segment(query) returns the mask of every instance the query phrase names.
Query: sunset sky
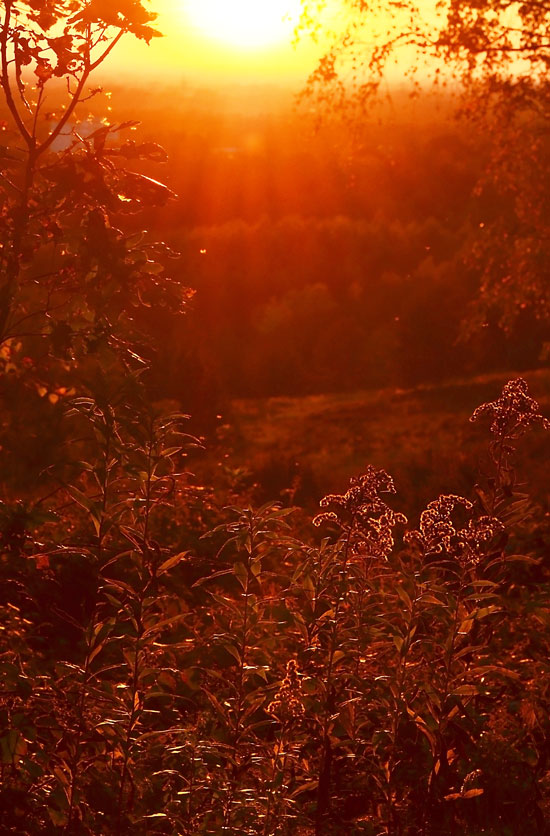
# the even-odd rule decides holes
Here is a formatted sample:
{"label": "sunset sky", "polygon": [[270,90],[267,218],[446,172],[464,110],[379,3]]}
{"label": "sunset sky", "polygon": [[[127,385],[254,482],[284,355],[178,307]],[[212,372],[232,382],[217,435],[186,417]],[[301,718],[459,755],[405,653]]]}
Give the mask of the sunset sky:
{"label": "sunset sky", "polygon": [[[142,76],[161,75],[201,82],[226,82],[257,81],[261,83],[277,81],[286,82],[303,81],[315,65],[317,57],[322,53],[322,42],[316,44],[307,33],[294,43],[294,28],[300,18],[300,0],[270,0],[266,3],[255,0],[235,0],[231,3],[221,0],[153,0],[149,7],[159,14],[155,25],[163,34],[163,38],[156,38],[148,45],[129,36],[120,45],[109,60],[109,68],[132,76],[137,81]],[[342,10],[336,15],[334,2],[329,13],[325,11],[325,20],[336,21],[342,16]],[[140,75],[136,77],[138,67]]]}
{"label": "sunset sky", "polygon": [[[153,77],[172,82],[204,85],[211,87],[276,84],[286,87],[300,87],[316,66],[335,33],[339,38],[349,23],[350,8],[345,0],[306,0],[310,16],[316,23],[316,38],[312,37],[311,29],[302,26],[298,38],[295,33],[302,11],[302,0],[150,0],[149,8],[157,14],[156,27],[163,37],[154,38],[149,45],[130,36],[123,39],[106,63],[105,70],[110,75],[113,69],[123,81],[144,82]],[[376,44],[415,25],[416,19],[410,20],[406,10],[376,15],[370,6],[362,15],[362,29],[356,41],[365,47],[365,55]],[[412,47],[401,46],[387,65],[386,77],[389,82],[403,82],[408,65],[416,64],[419,70],[417,78],[422,78],[424,61]],[[438,14],[435,0],[427,0],[422,7],[424,21],[436,21]]]}

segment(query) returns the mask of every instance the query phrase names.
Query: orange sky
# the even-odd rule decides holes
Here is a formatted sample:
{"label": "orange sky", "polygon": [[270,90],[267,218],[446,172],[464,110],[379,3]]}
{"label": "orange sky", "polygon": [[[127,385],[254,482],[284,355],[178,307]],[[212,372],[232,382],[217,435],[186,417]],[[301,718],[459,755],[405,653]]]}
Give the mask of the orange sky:
{"label": "orange sky", "polygon": [[[291,25],[280,33],[284,39],[277,43],[248,43],[244,47],[221,39],[220,34],[201,28],[187,4],[200,4],[202,0],[151,0],[149,7],[158,13],[156,25],[165,37],[154,39],[149,46],[130,36],[126,37],[110,57],[106,71],[112,73],[113,69],[138,81],[150,75],[170,75],[171,79],[218,83],[256,81],[262,83],[280,81],[284,83],[303,81],[314,66],[323,48],[306,35],[300,38],[297,44],[293,44],[293,30]],[[256,4],[269,3],[271,0],[255,0]],[[234,37],[235,30],[227,34]]]}
{"label": "orange sky", "polygon": [[[156,26],[164,37],[152,39],[150,46],[128,35],[112,53],[105,65],[105,75],[112,79],[113,70],[122,81],[140,84],[153,77],[172,82],[207,86],[211,88],[235,85],[278,85],[300,88],[326,50],[326,31],[341,32],[344,28],[350,12],[345,0],[305,0],[311,9],[322,6],[321,27],[317,42],[306,31],[296,40],[292,24],[280,28],[281,14],[273,27],[280,39],[268,44],[249,38],[245,45],[233,42],[247,24],[246,9],[254,15],[259,10],[280,10],[281,5],[300,7],[300,0],[149,0],[148,7],[158,15]],[[368,51],[379,39],[388,37],[388,31],[411,26],[406,13],[374,16],[371,7],[363,16],[364,25],[359,38]],[[416,61],[413,48],[404,48],[389,62],[386,75],[387,81],[399,83],[404,80],[407,66]],[[422,7],[425,19],[436,20],[436,0],[427,0]],[[213,25],[210,29],[200,17],[206,6],[213,6]],[[424,74],[421,61],[419,77]],[[225,15],[225,21],[218,20]]]}

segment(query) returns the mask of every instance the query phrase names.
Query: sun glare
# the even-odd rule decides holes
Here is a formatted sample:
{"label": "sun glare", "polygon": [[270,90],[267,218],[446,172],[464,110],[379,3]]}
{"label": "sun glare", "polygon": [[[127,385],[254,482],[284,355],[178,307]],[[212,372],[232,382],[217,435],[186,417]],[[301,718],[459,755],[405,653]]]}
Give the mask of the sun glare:
{"label": "sun glare", "polygon": [[185,0],[184,8],[190,22],[200,30],[204,36],[238,48],[253,49],[273,46],[290,39],[300,16],[301,6],[300,0]]}

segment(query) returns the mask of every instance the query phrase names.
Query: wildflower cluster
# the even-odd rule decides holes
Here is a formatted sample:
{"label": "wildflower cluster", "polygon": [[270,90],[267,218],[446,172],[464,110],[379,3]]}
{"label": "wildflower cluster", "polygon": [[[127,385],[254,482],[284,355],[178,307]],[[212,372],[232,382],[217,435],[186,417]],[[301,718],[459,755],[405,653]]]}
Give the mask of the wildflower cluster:
{"label": "wildflower cluster", "polygon": [[339,511],[318,515],[313,521],[315,525],[319,525],[327,518],[338,520],[343,525],[345,517],[366,516],[381,513],[389,506],[379,497],[379,493],[396,493],[393,480],[386,471],[377,469],[369,464],[364,474],[350,479],[350,486],[345,494],[330,494],[321,499],[320,507],[338,506]]}
{"label": "wildflower cluster", "polygon": [[469,511],[474,507],[470,501],[462,497],[450,494],[452,495],[442,495],[436,500],[430,502],[425,510],[421,513],[419,530],[405,534],[405,539],[410,542],[419,544],[425,553],[432,554],[437,554],[444,551],[451,554],[456,544],[458,532],[452,519],[452,514],[458,506],[462,506]]}
{"label": "wildflower cluster", "polygon": [[387,559],[393,550],[394,544],[393,529],[397,523],[404,525],[408,522],[405,515],[387,508],[384,514],[377,518],[370,518],[363,520],[359,529],[359,535],[354,544],[354,551],[365,553],[371,557]]}
{"label": "wildflower cluster", "polygon": [[284,724],[290,723],[301,718],[305,710],[302,699],[301,686],[299,679],[299,672],[295,660],[289,660],[287,664],[286,675],[282,682],[280,687],[274,698],[267,708],[267,712],[272,715],[280,722]]}
{"label": "wildflower cluster", "polygon": [[419,530],[407,533],[405,537],[406,541],[418,545],[425,554],[439,554],[443,552],[457,559],[462,566],[478,563],[485,545],[504,529],[503,524],[494,517],[485,515],[469,520],[466,526],[458,528],[453,519],[453,513],[461,506],[467,513],[473,510],[473,503],[463,497],[452,495],[443,495],[428,504],[427,508],[421,513]]}
{"label": "wildflower cluster", "polygon": [[320,501],[320,507],[336,506],[335,510],[323,512],[314,518],[313,523],[318,526],[327,521],[335,522],[345,531],[354,533],[353,552],[365,552],[372,556],[387,558],[394,546],[393,529],[397,523],[406,524],[407,519],[402,513],[394,512],[378,494],[383,493],[396,493],[392,477],[385,471],[376,469],[370,464],[363,475],[350,479],[350,486],[345,494],[329,494]]}
{"label": "wildflower cluster", "polygon": [[534,423],[541,423],[544,429],[550,429],[550,421],[541,414],[539,404],[528,393],[528,383],[522,378],[517,378],[506,383],[499,398],[495,401],[481,404],[471,416],[470,421],[474,422],[487,415],[492,419],[491,430],[493,434],[502,438],[517,438],[524,434],[527,428]]}
{"label": "wildflower cluster", "polygon": [[464,554],[467,554],[466,562],[474,563],[478,563],[486,544],[492,540],[503,531],[505,527],[499,519],[488,515],[483,515],[476,519],[471,519],[466,527],[459,532],[459,536],[464,540],[464,552],[459,558],[464,563]]}

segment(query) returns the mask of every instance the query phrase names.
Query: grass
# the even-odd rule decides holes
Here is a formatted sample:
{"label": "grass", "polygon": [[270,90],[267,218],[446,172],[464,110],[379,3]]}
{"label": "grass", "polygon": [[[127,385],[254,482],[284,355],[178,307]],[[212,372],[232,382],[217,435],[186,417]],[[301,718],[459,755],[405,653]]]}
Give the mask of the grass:
{"label": "grass", "polygon": [[[258,485],[258,499],[273,499],[285,494],[294,484],[296,501],[312,508],[326,492],[345,490],[349,477],[360,472],[369,463],[385,469],[394,476],[399,492],[397,503],[409,513],[418,513],[433,497],[445,492],[470,494],[478,473],[483,470],[488,436],[487,428],[468,422],[476,405],[497,398],[504,382],[520,373],[511,372],[487,375],[406,389],[388,389],[296,397],[238,400],[233,402],[223,435],[224,457],[220,463],[220,452],[214,444],[200,467],[211,476],[217,464],[230,473],[248,472],[250,480]],[[550,441],[546,433],[536,432],[527,440],[519,458],[521,474],[525,474],[538,501],[548,503],[549,495],[545,473]],[[550,369],[522,373],[546,415],[550,415]]]}

